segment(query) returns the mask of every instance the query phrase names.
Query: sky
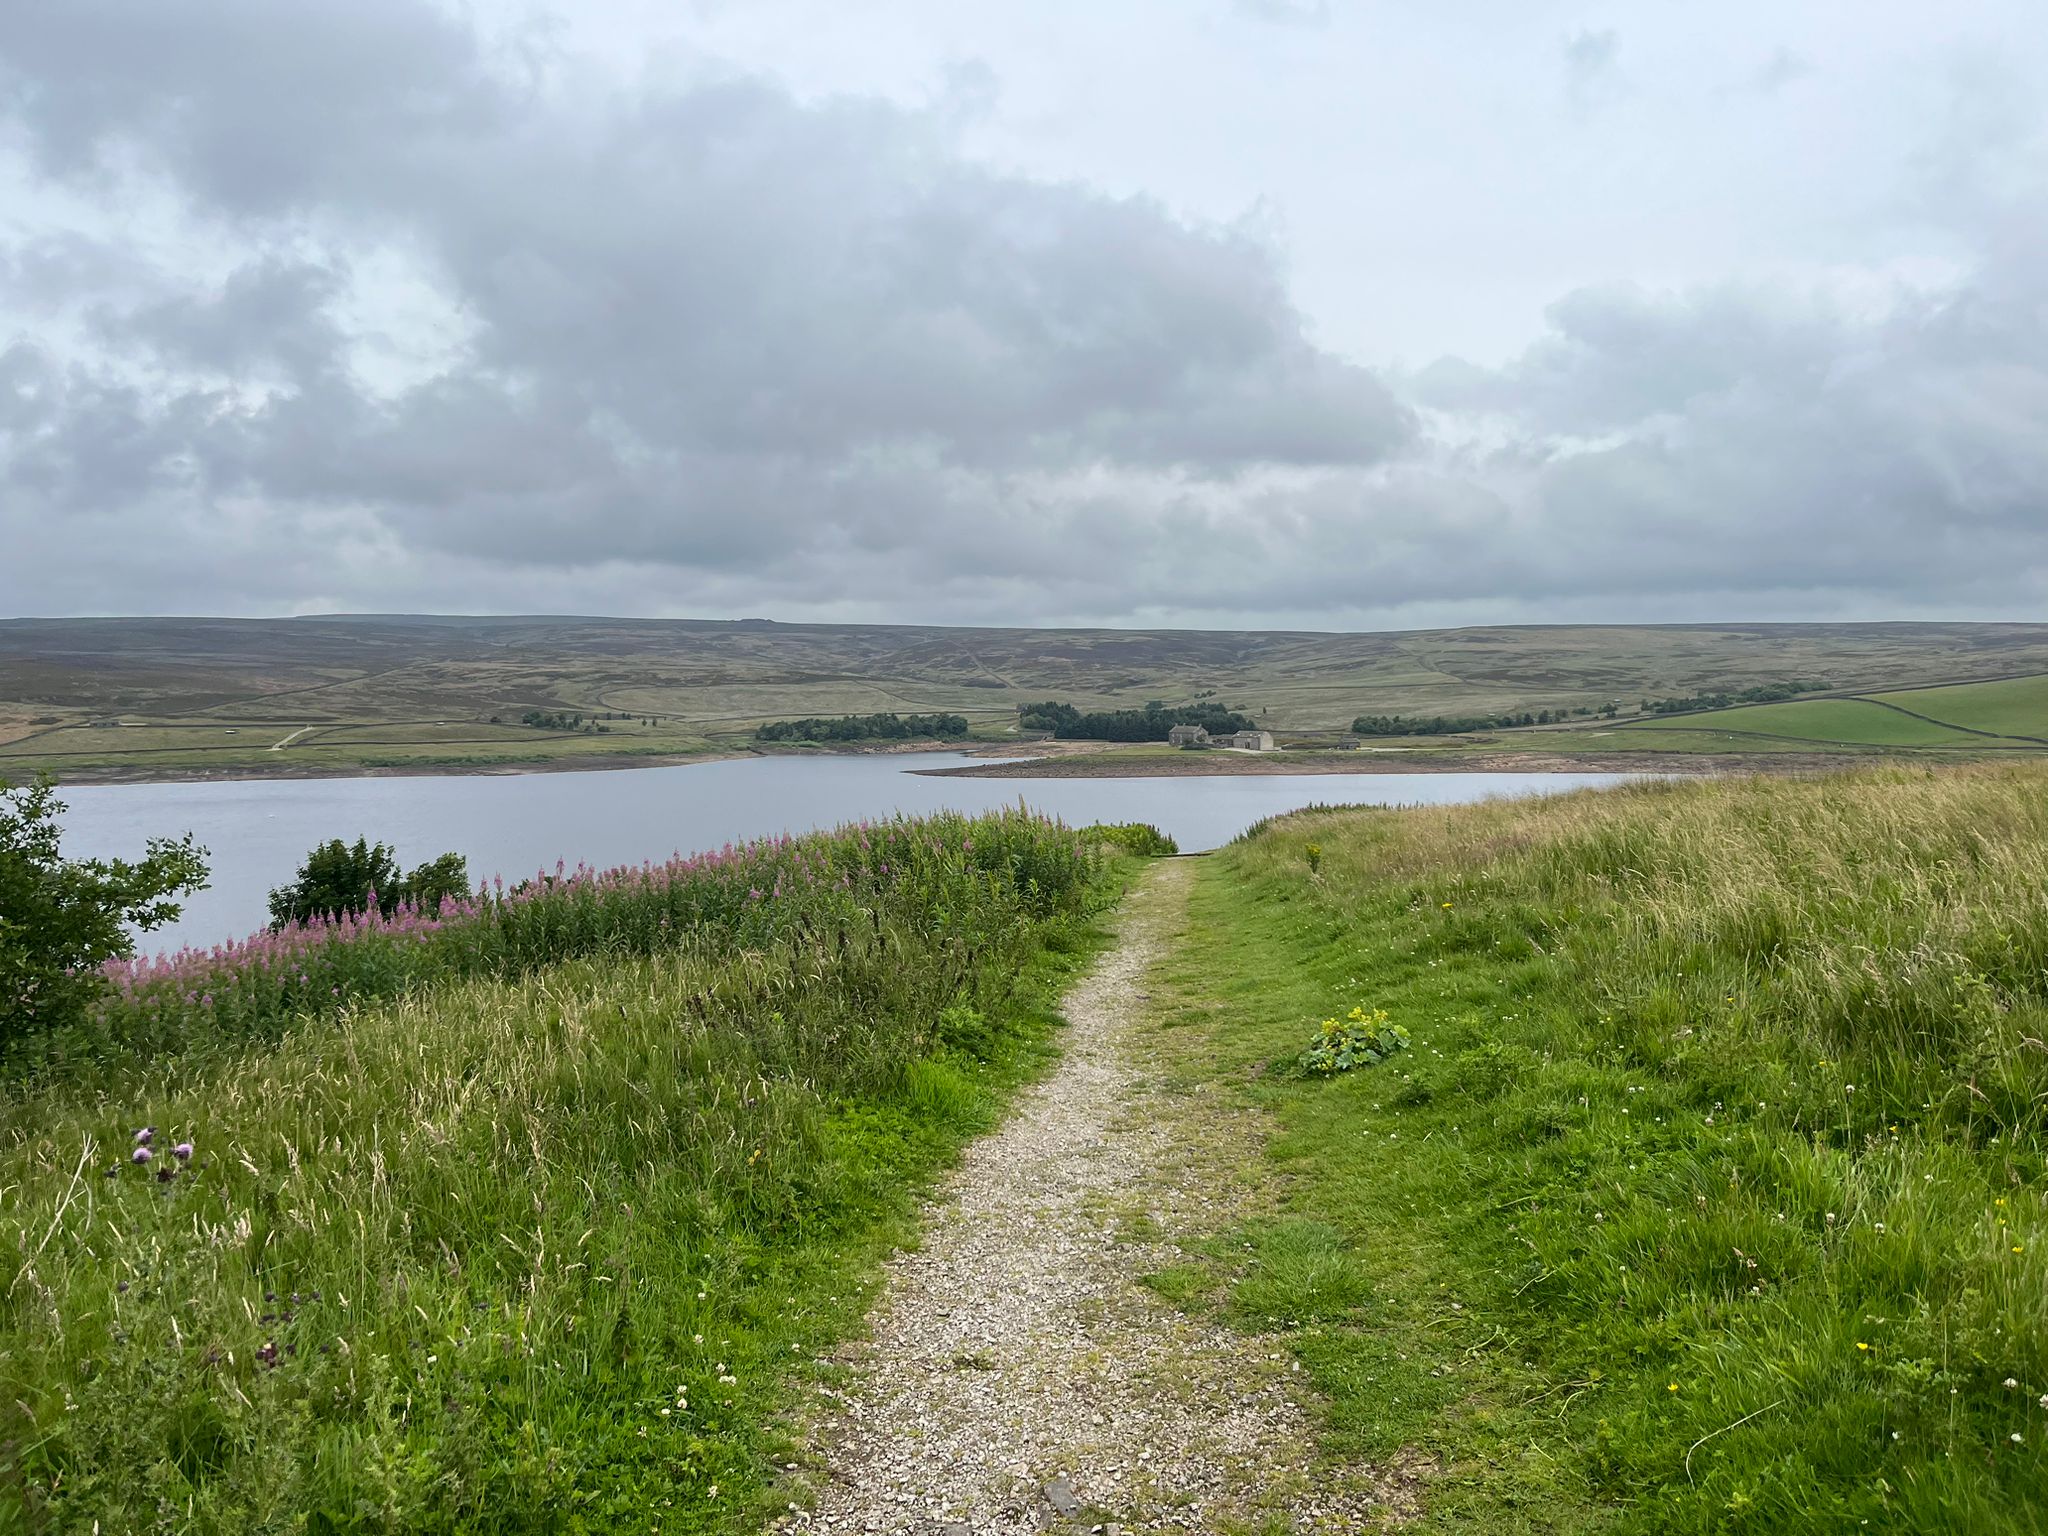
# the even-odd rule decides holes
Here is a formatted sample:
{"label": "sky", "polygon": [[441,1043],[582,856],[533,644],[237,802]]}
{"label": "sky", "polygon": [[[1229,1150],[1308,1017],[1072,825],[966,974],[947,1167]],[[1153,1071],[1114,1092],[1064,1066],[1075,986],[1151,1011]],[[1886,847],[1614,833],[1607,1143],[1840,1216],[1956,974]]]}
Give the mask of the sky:
{"label": "sky", "polygon": [[1370,629],[1476,623],[2039,618],[2048,604],[2048,31],[2036,0],[1587,5],[1556,0],[1030,0],[588,0],[553,8],[523,0],[12,0],[0,9],[0,615],[558,612],[884,622]]}

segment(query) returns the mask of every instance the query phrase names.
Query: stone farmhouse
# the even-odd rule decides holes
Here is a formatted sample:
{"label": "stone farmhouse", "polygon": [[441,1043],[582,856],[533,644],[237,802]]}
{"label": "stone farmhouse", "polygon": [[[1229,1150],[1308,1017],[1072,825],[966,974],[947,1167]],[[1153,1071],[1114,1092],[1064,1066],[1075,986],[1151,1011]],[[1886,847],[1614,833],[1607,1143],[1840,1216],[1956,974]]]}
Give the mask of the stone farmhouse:
{"label": "stone farmhouse", "polygon": [[1214,737],[1201,725],[1175,725],[1169,729],[1168,744],[1175,746],[1214,746],[1254,751],[1275,751],[1275,740],[1271,733],[1261,730],[1242,731]]}

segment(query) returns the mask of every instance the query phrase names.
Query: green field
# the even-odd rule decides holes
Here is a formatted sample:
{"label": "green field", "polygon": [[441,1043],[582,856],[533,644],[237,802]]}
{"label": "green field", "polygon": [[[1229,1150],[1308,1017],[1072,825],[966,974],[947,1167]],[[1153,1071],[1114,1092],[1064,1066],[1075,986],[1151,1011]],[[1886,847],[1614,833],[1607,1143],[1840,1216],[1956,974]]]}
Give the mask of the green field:
{"label": "green field", "polygon": [[1634,732],[1723,733],[1736,736],[1767,737],[1786,744],[1838,744],[1883,747],[1964,747],[1984,743],[1967,732],[1911,716],[1866,699],[1827,698],[1756,705],[1631,724]]}
{"label": "green field", "polygon": [[[1283,739],[1334,741],[1359,714],[1476,716],[1616,708],[1628,726],[1644,700],[1798,680],[1852,693],[2048,672],[2048,625],[1942,624],[1508,627],[1356,634],[843,626],[674,620],[366,616],[276,620],[108,619],[0,621],[0,774],[163,776],[598,763],[748,749],[762,721],[859,713],[957,712],[982,742],[1015,741],[1017,706],[1052,697],[1090,709],[1204,701],[1250,714]],[[1814,745],[1983,750],[1986,740],[1870,723],[1855,708],[1836,721],[1733,713],[1642,722],[1686,734],[1645,742],[1588,724],[1411,742],[1440,752],[1475,747],[1592,755],[1633,750],[1742,754],[1789,722],[1772,750],[1811,750]],[[527,710],[609,716],[604,733],[543,731],[512,724]],[[1983,707],[1987,721],[2029,721],[2029,684],[1973,707],[1942,695],[1941,708]]]}
{"label": "green field", "polygon": [[1622,730],[1632,734],[1663,733],[1716,736],[1732,741],[1760,737],[1779,744],[1859,748],[1931,748],[2023,750],[2048,746],[2048,674],[2025,677],[1843,697],[1822,697],[1623,722]]}
{"label": "green field", "polygon": [[1898,708],[1970,730],[2048,743],[2048,674],[1998,681],[1870,695]]}
{"label": "green field", "polygon": [[[1269,1208],[1183,1244],[1204,1259],[1158,1277],[1162,1293],[1250,1330],[1280,1328],[1326,1398],[1325,1448],[1341,1461],[1424,1466],[1422,1531],[2028,1534],[2048,1526],[2048,1055],[2048,772],[1986,767],[1640,786],[1536,801],[1413,811],[1315,811],[1288,817],[1216,855],[1200,869],[1185,934],[1159,981],[1158,1039],[1187,1095],[1228,1093],[1266,1116],[1279,1190]],[[1291,1069],[1326,1017],[1383,1008],[1412,1042],[1380,1065],[1324,1080]]]}

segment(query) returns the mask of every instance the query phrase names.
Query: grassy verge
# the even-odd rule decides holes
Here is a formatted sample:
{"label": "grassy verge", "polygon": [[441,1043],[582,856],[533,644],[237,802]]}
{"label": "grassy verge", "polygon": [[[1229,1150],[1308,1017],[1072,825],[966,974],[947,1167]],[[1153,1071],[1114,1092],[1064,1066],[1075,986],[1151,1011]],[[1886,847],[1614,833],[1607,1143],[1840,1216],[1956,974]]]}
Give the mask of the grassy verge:
{"label": "grassy verge", "polygon": [[[1289,818],[1221,854],[1204,869],[1162,1016],[1189,1076],[1237,1077],[1272,1116],[1289,1211],[1212,1249],[1230,1310],[1252,1322],[1283,1325],[1330,1402],[1329,1447],[1340,1455],[1428,1462],[1426,1528],[1519,1530],[2028,1532],[2048,1526],[2048,1231],[2041,1152],[2048,1072],[2048,773],[1977,768],[1643,787],[1543,801],[1402,812],[1320,812]],[[1320,1079],[1287,1071],[1329,1016],[1382,1007],[1413,1039],[1380,1065]]]}
{"label": "grassy verge", "polygon": [[[512,980],[464,980],[302,1023],[279,1038],[139,1058],[132,1070],[37,1082],[0,1104],[0,1527],[33,1531],[744,1531],[782,1504],[783,1425],[829,1371],[817,1357],[859,1324],[881,1256],[910,1233],[918,1192],[1051,1056],[1059,991],[1100,942],[1093,915],[1121,889],[1115,865],[1084,885],[1006,895],[986,870],[977,924],[891,921],[931,894],[882,885],[837,919],[822,907],[742,948],[721,934],[679,939],[664,953],[572,959]],[[128,1161],[132,1130],[154,1126],[150,1163]]]}

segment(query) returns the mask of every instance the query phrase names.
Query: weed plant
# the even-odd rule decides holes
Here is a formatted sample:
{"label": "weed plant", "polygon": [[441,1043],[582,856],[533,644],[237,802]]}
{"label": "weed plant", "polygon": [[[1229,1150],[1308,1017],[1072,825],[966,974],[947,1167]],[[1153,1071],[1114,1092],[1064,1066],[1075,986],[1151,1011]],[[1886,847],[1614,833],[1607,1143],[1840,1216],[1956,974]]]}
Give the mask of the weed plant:
{"label": "weed plant", "polygon": [[1177,856],[1179,850],[1176,840],[1149,823],[1132,822],[1115,824],[1095,824],[1082,829],[1082,836],[1120,852],[1142,858]]}

